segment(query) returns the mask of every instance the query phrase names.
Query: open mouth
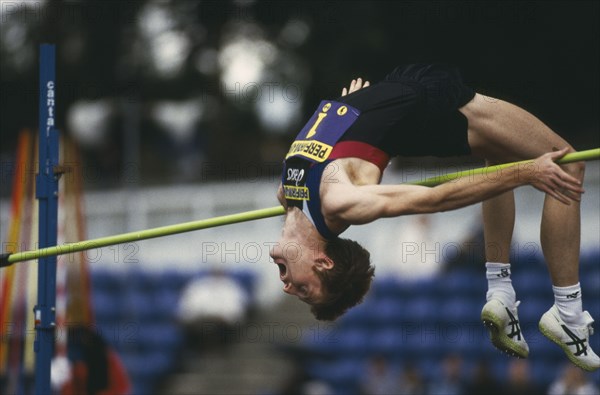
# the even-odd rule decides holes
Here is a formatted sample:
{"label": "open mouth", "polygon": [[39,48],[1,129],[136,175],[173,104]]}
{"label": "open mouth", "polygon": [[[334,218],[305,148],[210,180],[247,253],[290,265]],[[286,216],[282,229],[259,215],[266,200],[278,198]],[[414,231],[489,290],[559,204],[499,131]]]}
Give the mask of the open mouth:
{"label": "open mouth", "polygon": [[283,264],[278,263],[277,265],[279,269],[280,274],[280,278],[283,279],[285,276],[287,272],[287,269],[285,265]]}

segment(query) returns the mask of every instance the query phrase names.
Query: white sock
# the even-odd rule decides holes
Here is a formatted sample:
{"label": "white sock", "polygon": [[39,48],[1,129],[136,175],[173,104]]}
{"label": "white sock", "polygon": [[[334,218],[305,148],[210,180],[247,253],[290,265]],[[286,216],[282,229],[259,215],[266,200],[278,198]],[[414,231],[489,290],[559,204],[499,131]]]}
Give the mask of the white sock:
{"label": "white sock", "polygon": [[559,312],[560,318],[569,325],[580,325],[579,321],[582,316],[582,300],[580,283],[578,282],[577,284],[565,287],[552,286],[555,299],[555,304]]}
{"label": "white sock", "polygon": [[486,295],[487,301],[494,299],[498,299],[507,306],[512,306],[516,301],[516,295],[510,276],[511,273],[510,268],[511,267],[510,263],[504,263],[486,262],[486,277],[488,281],[488,290]]}

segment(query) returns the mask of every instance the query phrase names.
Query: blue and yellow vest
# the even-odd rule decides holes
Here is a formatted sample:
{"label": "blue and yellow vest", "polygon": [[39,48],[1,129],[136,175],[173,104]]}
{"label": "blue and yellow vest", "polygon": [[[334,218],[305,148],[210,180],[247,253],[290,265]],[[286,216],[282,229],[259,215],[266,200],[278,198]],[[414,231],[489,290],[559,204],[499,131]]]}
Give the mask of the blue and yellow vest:
{"label": "blue and yellow vest", "polygon": [[327,165],[334,146],[360,115],[360,111],[346,104],[333,101],[322,101],[316,111],[297,136],[286,155],[282,177],[282,183],[284,194],[288,207],[299,207],[324,238],[332,239],[338,236],[326,227],[326,223],[321,211],[321,205],[319,193],[321,182],[327,182],[327,174],[323,174]]}

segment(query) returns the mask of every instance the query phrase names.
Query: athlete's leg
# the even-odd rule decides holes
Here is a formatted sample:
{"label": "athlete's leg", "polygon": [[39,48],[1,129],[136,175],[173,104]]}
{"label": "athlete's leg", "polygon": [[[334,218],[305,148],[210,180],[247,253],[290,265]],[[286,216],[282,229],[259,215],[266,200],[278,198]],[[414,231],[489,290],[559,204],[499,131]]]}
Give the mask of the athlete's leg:
{"label": "athlete's leg", "polygon": [[[526,159],[532,159],[544,153],[568,146],[574,151],[569,144],[533,115],[522,109],[509,103],[477,94],[474,99],[461,109],[469,121],[469,142],[474,154],[495,161],[507,162]],[[541,231],[542,248],[554,286],[567,286],[575,284],[580,280],[578,275],[580,240],[580,204],[575,202],[566,205],[546,195],[543,212]],[[583,161],[562,166],[568,173],[583,181],[584,170],[585,166]],[[487,227],[497,226],[504,227],[503,220],[509,221],[510,214],[498,221],[489,216],[485,220],[493,222]]]}
{"label": "athlete's leg", "polygon": [[[513,234],[515,211],[514,193],[510,191],[493,198],[482,202],[482,208],[484,229],[485,251],[485,255],[487,262],[510,263],[510,246]],[[488,166],[494,164],[487,161]]]}
{"label": "athlete's leg", "polygon": [[[546,195],[543,210],[540,236],[542,248],[554,286],[555,304],[545,313],[540,321],[540,329],[545,336],[560,346],[573,363],[586,370],[595,370],[600,368],[600,359],[589,347],[590,326],[593,321],[589,313],[582,311],[581,292],[579,285],[580,215],[580,204],[576,202],[566,205]],[[533,115],[515,105],[499,100],[476,95],[473,100],[459,110],[469,119],[469,143],[474,154],[481,156],[489,160],[506,162],[534,158],[546,152],[567,147],[574,151],[569,144]],[[490,237],[505,240],[497,234],[505,234],[514,212],[504,196],[498,200],[486,203],[484,211],[486,225]],[[585,166],[583,162],[561,165],[571,175],[583,181]],[[499,217],[495,209],[509,210],[506,217]],[[509,351],[515,351],[514,344],[510,344]],[[481,318],[486,322],[484,315],[486,311],[485,306]],[[496,225],[500,230],[491,230]],[[487,309],[493,312],[502,310]],[[505,325],[504,330],[510,336]]]}
{"label": "athlete's leg", "polygon": [[[526,358],[529,352],[529,348],[521,331],[518,317],[516,296],[510,277],[510,247],[514,224],[515,211],[514,192],[510,191],[482,203],[484,224],[484,230],[486,265],[486,276],[488,284],[488,290],[486,294],[487,301],[482,310],[481,317],[482,321],[489,330],[492,343],[501,350],[511,355]],[[494,164],[487,161],[488,165]]]}

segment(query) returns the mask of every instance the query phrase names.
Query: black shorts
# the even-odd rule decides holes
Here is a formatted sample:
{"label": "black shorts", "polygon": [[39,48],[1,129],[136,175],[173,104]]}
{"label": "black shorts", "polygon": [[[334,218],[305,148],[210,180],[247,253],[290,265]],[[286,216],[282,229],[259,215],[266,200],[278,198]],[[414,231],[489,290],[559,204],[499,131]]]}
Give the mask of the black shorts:
{"label": "black shorts", "polygon": [[457,110],[474,98],[475,91],[464,84],[458,70],[451,66],[417,64],[397,67],[382,81],[336,100],[350,105],[360,110],[361,114],[358,119],[344,135],[340,141],[362,141],[381,149],[391,156],[455,156],[471,154],[467,136],[468,123],[466,117]]}

